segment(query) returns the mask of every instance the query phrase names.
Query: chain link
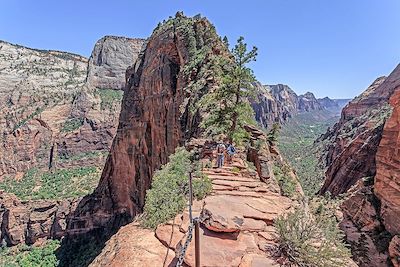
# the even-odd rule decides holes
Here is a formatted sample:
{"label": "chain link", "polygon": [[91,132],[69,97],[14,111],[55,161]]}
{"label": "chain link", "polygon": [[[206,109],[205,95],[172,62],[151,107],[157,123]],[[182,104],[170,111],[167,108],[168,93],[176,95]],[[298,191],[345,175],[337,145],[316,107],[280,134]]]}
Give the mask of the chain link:
{"label": "chain link", "polygon": [[186,251],[192,239],[193,235],[193,230],[194,226],[193,222],[191,222],[188,227],[187,237],[183,246],[180,251],[178,259],[176,266],[177,267],[181,267],[183,263],[184,258],[186,253]]}

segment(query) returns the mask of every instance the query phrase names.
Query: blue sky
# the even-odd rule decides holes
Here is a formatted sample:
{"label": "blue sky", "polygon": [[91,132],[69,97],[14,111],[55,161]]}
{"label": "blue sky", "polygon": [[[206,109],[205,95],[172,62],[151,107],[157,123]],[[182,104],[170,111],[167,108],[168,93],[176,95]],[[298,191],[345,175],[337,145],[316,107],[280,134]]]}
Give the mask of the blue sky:
{"label": "blue sky", "polygon": [[80,0],[58,1],[42,0],[0,0],[0,39],[34,48],[63,50],[89,56],[95,42],[105,35],[117,35],[131,37],[148,37],[158,22],[181,10],[187,15],[195,15],[199,13],[209,18],[216,27],[219,35],[227,35],[231,44],[242,34],[249,45],[256,45],[259,49],[258,59],[252,66],[258,79],[265,84],[285,83],[299,93],[312,91],[319,97],[327,96],[335,98],[352,98],[364,90],[376,77],[389,74],[400,61],[400,0],[394,0],[257,0],[238,1],[234,0],[144,0],[138,1],[128,0],[98,1]]}

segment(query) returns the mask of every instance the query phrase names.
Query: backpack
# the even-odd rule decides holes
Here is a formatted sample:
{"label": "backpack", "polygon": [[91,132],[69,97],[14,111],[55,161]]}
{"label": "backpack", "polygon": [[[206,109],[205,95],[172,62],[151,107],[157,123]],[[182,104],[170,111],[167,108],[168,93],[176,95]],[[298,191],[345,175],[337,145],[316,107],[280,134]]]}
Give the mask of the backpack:
{"label": "backpack", "polygon": [[228,148],[228,151],[232,153],[235,153],[236,151],[234,147],[235,146],[230,145]]}

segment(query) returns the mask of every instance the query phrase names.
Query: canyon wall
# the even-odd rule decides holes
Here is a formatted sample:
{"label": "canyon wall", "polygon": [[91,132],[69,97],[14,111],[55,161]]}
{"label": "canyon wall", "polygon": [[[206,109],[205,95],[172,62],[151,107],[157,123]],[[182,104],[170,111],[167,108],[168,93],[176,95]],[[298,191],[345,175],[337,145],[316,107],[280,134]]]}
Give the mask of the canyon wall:
{"label": "canyon wall", "polygon": [[[146,190],[150,188],[151,181],[154,171],[167,162],[168,156],[174,152],[175,148],[183,144],[192,137],[199,135],[200,111],[191,108],[199,99],[213,87],[215,77],[211,67],[213,58],[227,52],[226,48],[217,35],[213,26],[204,18],[188,18],[179,13],[176,18],[172,18],[155,29],[148,41],[145,49],[135,65],[127,70],[127,81],[119,121],[119,126],[98,186],[93,194],[83,199],[75,213],[71,217],[69,224],[70,231],[78,233],[104,227],[112,229],[128,222],[143,209]],[[193,65],[194,56],[202,57],[202,63]],[[201,82],[199,89],[192,84],[197,82]]]}
{"label": "canyon wall", "polygon": [[[50,169],[55,167],[60,168],[66,168],[91,165],[101,166],[111,144],[117,126],[126,68],[134,64],[144,42],[144,39],[133,39],[107,36],[98,41],[89,60],[81,56],[64,52],[32,49],[0,41],[0,106],[3,111],[0,117],[0,124],[2,128],[2,134],[0,152],[0,177],[9,176],[16,176],[20,177],[31,168]],[[84,158],[84,160],[68,160],[72,158]]]}
{"label": "canyon wall", "polygon": [[387,77],[380,77],[364,92],[352,101],[343,109],[340,121],[318,140],[327,142],[325,154],[322,160],[327,168],[325,182],[320,191],[321,195],[329,191],[332,195],[344,194],[345,199],[342,204],[343,219],[340,224],[353,251],[353,258],[361,267],[374,266],[399,266],[399,258],[400,254],[399,241],[400,226],[398,220],[400,216],[400,171],[398,158],[400,149],[399,134],[400,65]]}
{"label": "canyon wall", "polygon": [[257,97],[251,100],[251,104],[255,113],[255,118],[263,127],[268,128],[274,123],[283,123],[300,112],[309,112],[327,109],[315,97],[312,93],[308,92],[303,95],[297,95],[289,86],[281,84],[273,85],[263,85],[256,81],[253,85],[257,92]]}
{"label": "canyon wall", "polygon": [[323,160],[327,166],[326,179],[324,184],[320,191],[322,194],[329,191],[332,195],[337,195],[345,192],[361,178],[374,176],[376,171],[375,162],[375,155],[381,138],[382,132],[386,118],[390,116],[391,108],[388,103],[390,97],[400,83],[400,66],[398,66],[387,78],[383,77],[376,79],[367,90],[348,104],[342,111],[341,117],[340,121],[331,128],[321,139],[327,141],[326,151]]}

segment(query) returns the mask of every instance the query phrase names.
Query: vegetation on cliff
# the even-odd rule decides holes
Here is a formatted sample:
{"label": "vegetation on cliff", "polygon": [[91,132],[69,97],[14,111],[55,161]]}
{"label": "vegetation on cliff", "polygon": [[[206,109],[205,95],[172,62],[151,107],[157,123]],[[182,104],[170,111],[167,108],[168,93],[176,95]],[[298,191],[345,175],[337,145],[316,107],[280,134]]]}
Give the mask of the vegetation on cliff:
{"label": "vegetation on cliff", "polygon": [[337,119],[337,117],[329,111],[315,111],[311,112],[301,113],[291,118],[288,122],[284,124],[280,131],[278,142],[279,149],[295,170],[304,191],[307,196],[313,197],[321,187],[324,175],[322,166],[319,164],[318,160],[322,153],[322,149],[323,143],[314,144],[315,141],[320,135],[325,133],[327,128],[333,125]]}
{"label": "vegetation on cliff", "polygon": [[78,167],[80,168],[63,169],[45,172],[35,168],[29,169],[19,181],[13,178],[6,178],[0,185],[0,190],[4,190],[6,192],[15,194],[19,198],[23,200],[50,199],[61,199],[71,197],[83,196],[91,192],[98,182],[99,176],[99,170],[95,167]]}
{"label": "vegetation on cliff", "polygon": [[282,216],[276,220],[275,225],[278,231],[279,240],[278,254],[289,261],[289,266],[295,265],[296,266],[335,267],[342,266],[348,266],[348,262],[350,258],[350,251],[344,242],[344,235],[338,227],[338,223],[336,218],[333,214],[336,208],[329,202],[323,198],[310,202],[309,210],[303,207],[297,209],[293,212]]}
{"label": "vegetation on cliff", "polygon": [[44,245],[40,246],[35,246],[20,245],[13,247],[4,247],[0,248],[0,266],[3,267],[53,267],[58,266],[58,260],[56,256],[55,252],[58,248],[60,246],[60,242],[57,240],[48,240]]}
{"label": "vegetation on cliff", "polygon": [[156,172],[153,178],[151,189],[147,191],[144,211],[143,224],[145,227],[154,228],[158,225],[172,219],[179,213],[183,211],[186,206],[189,192],[189,187],[188,183],[189,179],[189,172],[193,172],[193,194],[196,199],[203,199],[211,190],[211,180],[200,172],[199,165],[192,161],[191,157],[191,153],[182,148],[178,148],[174,154],[170,156],[169,163],[165,164],[160,170]]}

